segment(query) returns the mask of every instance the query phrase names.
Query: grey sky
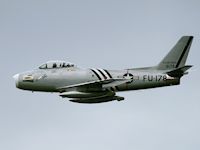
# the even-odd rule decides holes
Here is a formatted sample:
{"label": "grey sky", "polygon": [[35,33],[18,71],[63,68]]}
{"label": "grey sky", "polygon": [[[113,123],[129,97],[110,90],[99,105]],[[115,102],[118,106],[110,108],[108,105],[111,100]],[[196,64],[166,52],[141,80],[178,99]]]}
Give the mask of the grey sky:
{"label": "grey sky", "polygon": [[[161,150],[178,150],[196,150],[200,149],[200,106],[199,79],[200,73],[199,69],[200,25],[200,2],[196,0],[175,0],[161,1],[157,0],[149,1],[141,0],[137,1],[95,0],[75,0],[71,1],[35,0],[30,1],[0,0],[0,65],[1,69],[0,123],[0,149],[5,150],[52,150],[56,149],[83,150],[123,150]],[[182,35],[193,35],[194,39],[187,63],[194,65],[188,76],[183,77],[182,84],[178,86],[147,90],[124,92],[118,94],[125,97],[125,101],[119,102],[113,102],[95,105],[84,105],[72,103],[65,99],[60,98],[57,94],[45,93],[33,93],[16,89],[12,77],[16,73],[32,69],[49,60],[64,60],[73,62],[82,67],[100,67],[110,69],[119,69],[155,65],[162,59]]]}

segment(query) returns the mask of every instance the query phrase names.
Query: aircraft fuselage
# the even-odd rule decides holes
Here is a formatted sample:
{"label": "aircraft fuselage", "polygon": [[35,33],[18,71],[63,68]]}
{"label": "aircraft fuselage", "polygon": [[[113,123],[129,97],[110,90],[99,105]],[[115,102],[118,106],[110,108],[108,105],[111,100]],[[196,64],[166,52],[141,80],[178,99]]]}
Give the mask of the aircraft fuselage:
{"label": "aircraft fuselage", "polygon": [[[17,79],[16,82],[17,87],[21,89],[34,91],[55,92],[60,92],[59,87],[69,86],[74,84],[78,84],[93,81],[101,80],[105,80],[109,77],[104,71],[103,73],[98,71],[100,69],[95,69],[99,76],[97,75],[92,71],[94,69],[86,69],[72,68],[70,69],[62,68],[51,69],[41,70],[40,69],[27,72],[19,74]],[[131,81],[121,85],[117,86],[110,87],[110,90],[117,91],[135,90],[142,89],[159,87],[166,86],[175,85],[179,84],[180,80],[179,78],[171,78],[166,74],[164,74],[158,71],[159,72],[153,71],[147,71],[119,70],[108,70],[106,71],[110,74],[110,78],[122,78],[131,79]],[[104,75],[101,74],[106,74]]]}

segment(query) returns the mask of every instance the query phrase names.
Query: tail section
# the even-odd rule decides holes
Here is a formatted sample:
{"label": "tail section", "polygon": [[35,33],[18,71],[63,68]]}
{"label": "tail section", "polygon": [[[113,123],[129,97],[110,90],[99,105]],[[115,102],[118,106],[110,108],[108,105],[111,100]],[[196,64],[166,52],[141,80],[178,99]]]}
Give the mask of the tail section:
{"label": "tail section", "polygon": [[173,70],[177,68],[181,68],[185,66],[185,63],[190,49],[191,43],[192,45],[193,36],[183,36],[171,50],[163,59],[158,65],[157,68],[159,70]]}

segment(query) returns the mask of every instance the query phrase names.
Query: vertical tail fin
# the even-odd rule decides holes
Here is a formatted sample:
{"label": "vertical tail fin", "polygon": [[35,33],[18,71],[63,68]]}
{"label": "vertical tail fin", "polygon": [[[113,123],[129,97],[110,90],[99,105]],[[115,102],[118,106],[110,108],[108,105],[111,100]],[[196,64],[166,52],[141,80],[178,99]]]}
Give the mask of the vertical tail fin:
{"label": "vertical tail fin", "polygon": [[177,43],[171,50],[163,59],[159,64],[158,63],[157,69],[162,70],[166,70],[182,67],[184,66],[188,55],[193,38],[193,36],[185,36],[181,37],[179,41]]}

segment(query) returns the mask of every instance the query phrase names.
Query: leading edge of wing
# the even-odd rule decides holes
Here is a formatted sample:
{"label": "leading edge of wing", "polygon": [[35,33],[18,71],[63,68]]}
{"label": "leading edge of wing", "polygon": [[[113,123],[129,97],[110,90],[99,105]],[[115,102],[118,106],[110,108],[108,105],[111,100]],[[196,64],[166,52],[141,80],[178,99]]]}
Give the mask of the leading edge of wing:
{"label": "leading edge of wing", "polygon": [[77,84],[70,85],[68,86],[59,87],[56,89],[60,90],[64,90],[77,87],[81,87],[89,85],[93,85],[97,84],[104,85],[103,88],[107,88],[109,87],[116,86],[129,82],[133,81],[131,80],[133,79],[118,78],[115,79],[113,78],[111,79],[101,80],[93,81],[85,82]]}

